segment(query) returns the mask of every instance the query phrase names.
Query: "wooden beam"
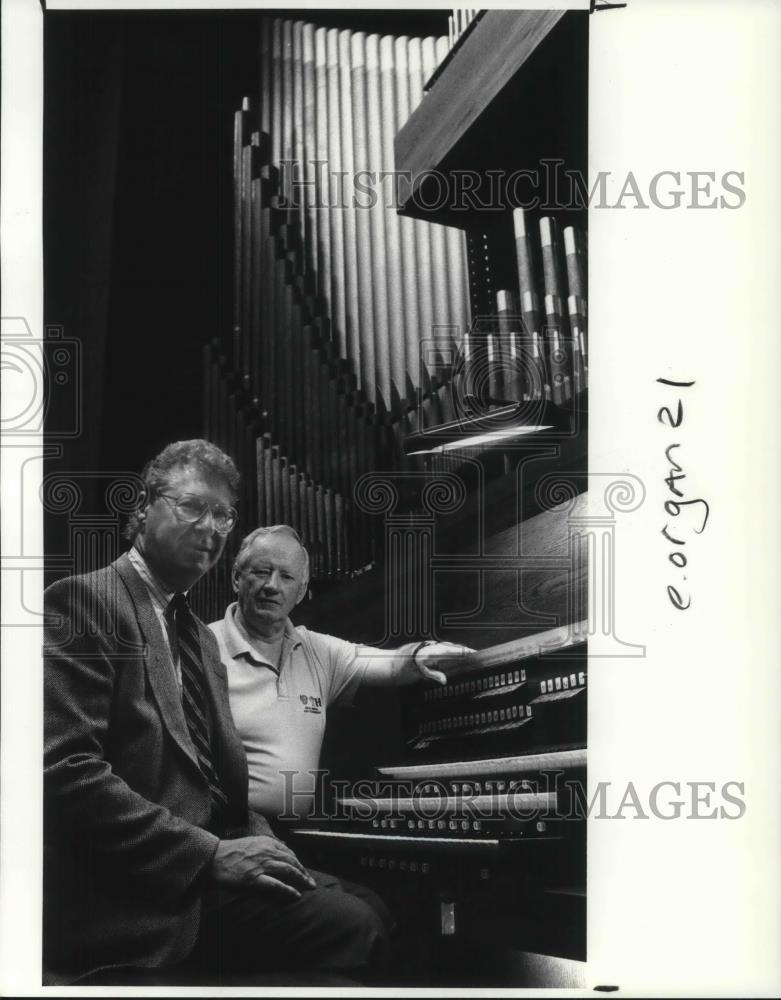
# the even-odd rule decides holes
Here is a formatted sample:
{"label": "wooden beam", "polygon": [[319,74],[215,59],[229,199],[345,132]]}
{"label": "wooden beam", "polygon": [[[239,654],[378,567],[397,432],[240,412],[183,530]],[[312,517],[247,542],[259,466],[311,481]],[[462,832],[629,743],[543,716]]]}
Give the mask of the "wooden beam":
{"label": "wooden beam", "polygon": [[445,66],[430,90],[396,136],[394,146],[396,171],[410,172],[412,182],[406,202],[398,207],[403,210],[415,197],[426,171],[440,170],[454,149],[464,138],[486,108],[506,86],[567,12],[563,10],[524,11],[510,10],[495,10],[486,12]]}

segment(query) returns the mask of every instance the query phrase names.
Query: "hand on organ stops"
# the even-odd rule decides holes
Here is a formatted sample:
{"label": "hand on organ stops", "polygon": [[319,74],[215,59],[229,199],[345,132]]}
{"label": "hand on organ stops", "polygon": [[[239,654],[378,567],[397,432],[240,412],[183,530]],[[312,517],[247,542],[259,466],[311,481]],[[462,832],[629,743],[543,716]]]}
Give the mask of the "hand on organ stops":
{"label": "hand on organ stops", "polygon": [[400,672],[405,675],[402,682],[411,683],[422,680],[447,685],[447,666],[456,663],[463,662],[463,657],[474,652],[471,648],[453,643],[427,640],[403,649],[407,654],[406,662],[402,663]]}

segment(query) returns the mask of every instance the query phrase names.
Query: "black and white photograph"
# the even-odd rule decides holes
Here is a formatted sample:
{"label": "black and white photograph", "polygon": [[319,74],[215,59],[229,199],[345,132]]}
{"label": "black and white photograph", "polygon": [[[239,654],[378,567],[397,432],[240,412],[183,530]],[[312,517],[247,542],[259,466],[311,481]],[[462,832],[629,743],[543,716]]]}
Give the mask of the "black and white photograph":
{"label": "black and white photograph", "polygon": [[162,4],[11,0],[3,7],[3,704],[2,989],[33,996],[128,987],[155,996],[177,987],[298,994],[302,990],[475,992],[771,996],[779,983],[778,681],[770,629],[779,591],[773,563],[778,477],[772,292],[781,147],[774,112],[780,12],[772,3],[589,2],[492,8],[275,7],[256,2]]}

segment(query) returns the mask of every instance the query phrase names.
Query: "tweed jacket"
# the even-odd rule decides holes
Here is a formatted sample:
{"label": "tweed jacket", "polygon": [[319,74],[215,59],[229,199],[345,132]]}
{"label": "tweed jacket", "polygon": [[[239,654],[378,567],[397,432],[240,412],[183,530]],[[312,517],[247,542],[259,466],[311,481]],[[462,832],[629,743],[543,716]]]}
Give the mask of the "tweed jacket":
{"label": "tweed jacket", "polygon": [[[175,671],[146,587],[128,559],[125,555],[104,569],[56,582],[45,591],[46,636],[44,652],[44,966],[69,982],[99,968],[164,966],[183,961],[193,948],[198,930],[201,899],[221,830],[210,830],[210,796],[190,739]],[[199,622],[211,719],[215,766],[230,804],[224,819],[233,836],[247,832],[247,761],[230,714],[225,673],[212,632]]]}

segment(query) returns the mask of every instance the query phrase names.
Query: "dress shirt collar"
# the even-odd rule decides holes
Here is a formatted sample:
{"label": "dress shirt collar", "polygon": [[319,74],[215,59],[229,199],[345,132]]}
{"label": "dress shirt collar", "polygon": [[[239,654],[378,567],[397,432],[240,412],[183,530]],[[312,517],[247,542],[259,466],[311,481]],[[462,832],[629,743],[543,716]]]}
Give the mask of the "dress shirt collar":
{"label": "dress shirt collar", "polygon": [[128,551],[128,558],[145,584],[155,607],[162,612],[166,611],[175,592],[168,589],[152,571],[139,549],[135,545]]}

